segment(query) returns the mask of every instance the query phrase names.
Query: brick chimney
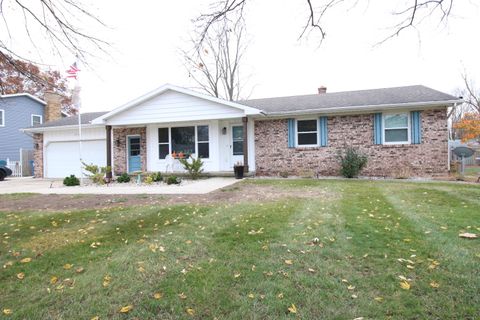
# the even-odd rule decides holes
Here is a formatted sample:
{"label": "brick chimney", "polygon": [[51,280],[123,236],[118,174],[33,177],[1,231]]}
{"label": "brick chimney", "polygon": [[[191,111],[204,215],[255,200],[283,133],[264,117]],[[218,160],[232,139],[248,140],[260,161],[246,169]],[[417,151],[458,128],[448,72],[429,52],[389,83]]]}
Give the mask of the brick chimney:
{"label": "brick chimney", "polygon": [[44,115],[44,122],[53,121],[62,118],[61,111],[61,104],[62,96],[54,92],[49,91],[44,93],[44,99],[46,103]]}
{"label": "brick chimney", "polygon": [[318,94],[325,94],[327,91],[327,87],[324,86],[320,86],[318,89]]}

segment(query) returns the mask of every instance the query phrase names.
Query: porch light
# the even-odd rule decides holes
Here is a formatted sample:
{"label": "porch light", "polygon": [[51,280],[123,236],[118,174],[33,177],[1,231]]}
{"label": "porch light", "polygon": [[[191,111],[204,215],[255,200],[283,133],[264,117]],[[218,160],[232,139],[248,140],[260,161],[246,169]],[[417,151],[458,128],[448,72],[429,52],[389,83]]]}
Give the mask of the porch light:
{"label": "porch light", "polygon": [[222,129],[222,135],[226,135],[227,133],[227,129],[228,128],[224,127]]}

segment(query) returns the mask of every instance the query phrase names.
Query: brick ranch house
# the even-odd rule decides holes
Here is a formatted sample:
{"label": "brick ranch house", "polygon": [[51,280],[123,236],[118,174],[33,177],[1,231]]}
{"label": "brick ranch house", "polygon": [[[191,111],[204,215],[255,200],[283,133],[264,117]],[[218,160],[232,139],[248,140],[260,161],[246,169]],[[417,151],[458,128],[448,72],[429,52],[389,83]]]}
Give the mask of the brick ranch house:
{"label": "brick ranch house", "polygon": [[[448,168],[447,109],[463,101],[458,98],[420,85],[357,91],[326,93],[326,88],[320,87],[318,94],[230,102],[183,88],[167,84],[109,112],[82,113],[82,158],[84,162],[111,166],[115,175],[125,172],[167,171],[169,154],[176,153],[192,154],[203,158],[205,172],[216,174],[231,172],[235,163],[242,163],[255,175],[340,175],[337,154],[348,146],[355,147],[368,156],[368,164],[361,174],[372,176],[430,176],[447,174]],[[60,178],[72,174],[80,175],[78,115],[47,122],[38,127],[23,129],[35,138],[35,177]],[[59,105],[47,102],[48,112],[59,112]],[[178,165],[174,171],[183,170]]]}

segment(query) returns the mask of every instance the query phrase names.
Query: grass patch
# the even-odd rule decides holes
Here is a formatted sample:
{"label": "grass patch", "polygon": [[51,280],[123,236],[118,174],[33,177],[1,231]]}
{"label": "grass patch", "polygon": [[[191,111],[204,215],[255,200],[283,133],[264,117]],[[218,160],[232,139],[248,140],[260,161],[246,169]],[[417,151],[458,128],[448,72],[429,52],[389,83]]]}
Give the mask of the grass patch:
{"label": "grass patch", "polygon": [[[480,255],[478,240],[459,239],[458,232],[480,232],[478,202],[480,190],[477,186],[437,183],[417,183],[392,181],[261,179],[242,182],[267,186],[285,195],[275,200],[234,204],[184,205],[56,212],[0,212],[0,262],[3,267],[0,273],[0,308],[12,309],[11,319],[89,319],[95,316],[111,319],[137,318],[142,319],[286,319],[290,318],[317,319],[380,319],[445,318],[474,319],[479,317],[480,285],[478,270]],[[134,307],[126,316],[118,311],[128,304]],[[400,288],[401,279],[407,279],[410,290]],[[302,190],[302,197],[298,196],[288,190]],[[293,314],[287,308],[296,305],[297,313]],[[20,262],[25,258],[31,258],[30,262]],[[20,273],[24,274],[23,280],[17,279]],[[154,293],[162,294],[158,300]]]}

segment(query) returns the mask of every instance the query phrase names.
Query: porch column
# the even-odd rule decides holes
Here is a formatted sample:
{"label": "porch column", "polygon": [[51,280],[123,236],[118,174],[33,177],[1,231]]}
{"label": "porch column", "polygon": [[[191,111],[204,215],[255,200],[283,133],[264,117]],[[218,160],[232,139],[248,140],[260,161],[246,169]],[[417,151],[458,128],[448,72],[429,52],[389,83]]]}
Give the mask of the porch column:
{"label": "porch column", "polygon": [[247,172],[249,171],[248,158],[248,133],[247,131],[248,117],[244,117],[242,118],[243,128],[243,157],[244,171]]}
{"label": "porch column", "polygon": [[112,171],[113,171],[111,158],[112,160],[112,151],[111,147],[112,143],[112,126],[108,125],[106,127],[106,163],[107,167],[109,167],[112,169],[109,171],[107,171],[106,176],[107,180],[112,178]]}

